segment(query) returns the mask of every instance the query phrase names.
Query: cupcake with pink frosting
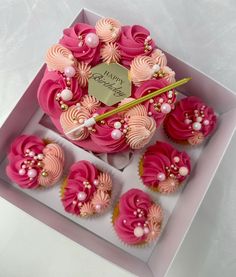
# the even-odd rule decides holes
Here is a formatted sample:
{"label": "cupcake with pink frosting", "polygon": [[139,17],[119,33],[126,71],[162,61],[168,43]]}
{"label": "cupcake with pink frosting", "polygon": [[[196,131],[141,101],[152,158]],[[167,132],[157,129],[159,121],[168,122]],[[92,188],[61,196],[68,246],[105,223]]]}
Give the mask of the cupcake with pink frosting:
{"label": "cupcake with pink frosting", "polygon": [[141,190],[137,189],[131,189],[125,193],[121,196],[119,201],[114,210],[112,220],[113,225],[117,235],[125,244],[135,246],[142,246],[150,243],[154,241],[159,237],[163,220],[163,213],[162,209],[159,204],[154,203],[154,202],[149,195]]}
{"label": "cupcake with pink frosting", "polygon": [[9,162],[6,168],[6,172],[8,176],[11,180],[17,184],[22,188],[27,189],[35,189],[41,187],[50,187],[57,183],[60,179],[62,175],[63,171],[64,163],[64,152],[61,147],[57,144],[52,142],[45,141],[38,137],[31,135],[21,135],[15,139],[11,146],[10,150],[8,154],[8,158]]}
{"label": "cupcake with pink frosting", "polygon": [[204,140],[212,134],[216,126],[217,120],[216,114],[215,114],[213,109],[205,104],[200,98],[193,96],[184,98],[177,103],[175,108],[166,118],[164,122],[164,128],[168,136],[177,143],[186,144],[192,145],[192,146],[201,144]]}
{"label": "cupcake with pink frosting", "polygon": [[176,192],[186,178],[190,175],[191,167],[190,158],[186,152],[181,152],[176,149],[168,143],[157,141],[155,145],[148,147],[143,156],[140,162],[139,167],[139,173],[142,181],[145,186],[154,191],[166,194]]}
{"label": "cupcake with pink frosting", "polygon": [[111,202],[112,179],[109,174],[98,169],[91,163],[82,159],[81,161],[74,163],[70,168],[69,173],[61,188],[61,200],[65,210],[67,212],[80,217],[88,217],[94,215],[98,215],[104,212],[109,206]]}

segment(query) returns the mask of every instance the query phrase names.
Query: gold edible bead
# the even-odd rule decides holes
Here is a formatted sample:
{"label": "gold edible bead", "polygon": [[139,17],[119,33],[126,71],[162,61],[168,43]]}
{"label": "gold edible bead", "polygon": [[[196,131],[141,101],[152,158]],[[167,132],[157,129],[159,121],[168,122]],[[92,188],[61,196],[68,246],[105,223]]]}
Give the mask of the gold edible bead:
{"label": "gold edible bead", "polygon": [[44,177],[47,177],[48,175],[49,174],[45,171],[44,171],[40,174]]}
{"label": "gold edible bead", "polygon": [[68,110],[68,106],[66,104],[62,104],[61,107],[62,110],[64,111]]}
{"label": "gold edible bead", "polygon": [[38,167],[43,168],[44,164],[42,161],[39,161],[37,164]]}

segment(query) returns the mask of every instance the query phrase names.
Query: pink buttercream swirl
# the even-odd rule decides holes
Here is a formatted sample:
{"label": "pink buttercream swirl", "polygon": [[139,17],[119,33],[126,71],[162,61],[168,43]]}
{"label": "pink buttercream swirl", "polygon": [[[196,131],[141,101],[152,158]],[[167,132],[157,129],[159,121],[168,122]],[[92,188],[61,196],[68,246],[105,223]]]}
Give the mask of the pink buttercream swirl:
{"label": "pink buttercream swirl", "polygon": [[[141,26],[137,25],[132,25],[134,26],[122,26],[121,33],[120,37],[117,43],[121,52],[121,64],[128,67],[136,56],[143,55],[147,56],[151,54],[153,49],[155,48],[155,44],[154,42],[150,37],[150,33],[148,30]],[[147,39],[148,39],[148,48],[145,48],[145,44]]]}
{"label": "pink buttercream swirl", "polygon": [[71,166],[65,187],[63,188],[62,197],[62,202],[64,207],[67,212],[81,216],[87,216],[91,215],[95,213],[101,213],[107,208],[110,203],[110,191],[103,191],[98,189],[98,179],[101,173],[94,165],[87,161],[82,160],[82,161],[77,162]]}
{"label": "pink buttercream swirl", "polygon": [[213,131],[216,125],[217,119],[215,114],[212,108],[208,106],[199,98],[194,96],[190,96],[183,99],[178,102],[175,109],[167,116],[164,122],[165,129],[168,135],[177,142],[187,142],[193,145],[203,142],[203,137],[205,138],[210,135]]}
{"label": "pink buttercream swirl", "polygon": [[144,184],[152,189],[158,190],[163,193],[170,193],[176,191],[181,183],[183,182],[190,173],[191,169],[190,158],[185,152],[181,152],[177,150],[168,143],[158,141],[155,145],[148,147],[143,157],[142,164],[143,172],[141,178]]}
{"label": "pink buttercream swirl", "polygon": [[70,66],[72,66],[74,63],[74,58],[71,52],[71,51],[59,44],[54,44],[56,45],[52,45],[48,50],[45,59],[47,66],[50,71],[52,70],[59,71],[62,73],[64,72],[65,67]]}
{"label": "pink buttercream swirl", "polygon": [[60,146],[54,143],[46,144],[39,138],[35,136],[21,135],[12,143],[10,151],[8,155],[9,164],[6,169],[7,174],[9,178],[18,184],[22,188],[34,189],[40,186],[48,187],[54,185],[60,178],[63,172],[64,160],[64,153]]}
{"label": "pink buttercream swirl", "polygon": [[[131,189],[122,195],[119,202],[119,212],[118,216],[114,221],[114,227],[117,234],[121,240],[128,244],[134,245],[138,244],[142,244],[153,240],[149,238],[150,228],[154,224],[158,224],[160,227],[162,220],[162,211],[159,209],[154,210],[153,207],[155,205],[151,199],[148,194],[138,189]],[[152,213],[151,220],[149,214],[151,208]],[[155,237],[159,236],[159,231],[155,233]],[[155,210],[157,212],[156,216],[153,214]]]}
{"label": "pink buttercream swirl", "polygon": [[[166,106],[169,107],[169,112],[173,109],[174,109],[174,105],[176,101],[176,96],[174,90],[172,90],[172,91],[164,93],[144,102],[143,104],[147,110],[148,113],[156,122],[157,127],[161,125],[167,114],[167,110],[162,109]],[[138,88],[135,90],[134,94],[135,98],[139,98],[152,92],[162,88],[168,85],[167,81],[163,79],[158,79],[156,80],[151,80],[147,81]]]}
{"label": "pink buttercream swirl", "polygon": [[[37,95],[40,107],[42,108],[45,113],[54,118],[59,118],[63,111],[60,106],[60,102],[56,100],[58,94],[60,94],[63,90],[67,88],[66,80],[63,75],[57,72],[50,72],[46,70],[43,78],[40,84]],[[63,102],[68,106],[71,106],[79,102],[84,93],[84,92],[79,85],[75,77],[70,79],[70,89],[73,95],[71,100]]]}
{"label": "pink buttercream swirl", "polygon": [[[103,152],[114,153],[126,150],[128,149],[128,145],[126,142],[125,134],[123,133],[122,133],[120,138],[118,139],[113,139],[111,135],[112,131],[116,128],[113,127],[116,122],[120,122],[124,119],[118,114],[116,114],[105,119],[105,120],[94,125],[95,132],[91,133],[91,138],[93,142],[97,145],[98,145],[99,151],[99,152]],[[96,113],[101,114],[102,114],[112,109],[113,108],[106,107],[102,107],[98,109],[97,108]]]}
{"label": "pink buttercream swirl", "polygon": [[119,21],[115,19],[111,18],[102,18],[97,21],[95,26],[96,32],[98,36],[101,41],[107,43],[116,41],[120,35],[121,31],[121,25]]}
{"label": "pink buttercream swirl", "polygon": [[78,23],[73,26],[64,30],[63,32],[63,36],[59,43],[68,49],[73,53],[74,57],[78,59],[79,62],[83,61],[84,62],[88,64],[94,65],[98,63],[100,59],[100,42],[97,47],[92,48],[88,46],[85,42],[85,38],[87,34],[92,33],[96,33],[95,28],[87,24],[83,23]]}

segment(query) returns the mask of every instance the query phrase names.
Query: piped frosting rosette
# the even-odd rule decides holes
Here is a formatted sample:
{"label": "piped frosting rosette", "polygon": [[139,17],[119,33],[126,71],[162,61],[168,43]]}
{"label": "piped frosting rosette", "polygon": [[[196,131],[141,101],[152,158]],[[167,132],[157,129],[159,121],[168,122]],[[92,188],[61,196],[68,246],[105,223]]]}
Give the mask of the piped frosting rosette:
{"label": "piped frosting rosette", "polygon": [[200,98],[193,96],[184,98],[177,103],[175,108],[166,118],[164,122],[164,127],[166,132],[168,136],[176,142],[181,143],[193,145],[198,145],[202,143],[214,130],[216,126],[217,118],[215,114],[213,109],[205,104]]}
{"label": "piped frosting rosette", "polygon": [[100,50],[101,44],[97,35],[94,27],[90,25],[83,23],[78,23],[73,26],[64,30],[63,32],[63,36],[60,40],[59,43],[63,46],[71,51],[73,55],[78,61],[87,63],[88,64],[95,65],[99,62],[100,58]]}
{"label": "piped frosting rosette", "polygon": [[140,163],[139,173],[144,185],[153,190],[162,193],[168,194],[177,191],[183,181],[190,175],[191,167],[190,158],[186,152],[181,152],[176,149],[167,143],[158,141],[155,145],[148,147],[141,160]]}
{"label": "piped frosting rosette", "polygon": [[121,64],[127,67],[129,67],[131,63],[134,58],[140,55],[142,56],[146,56],[151,55],[152,52],[155,47],[155,43],[153,39],[151,38],[150,33],[147,29],[141,26],[137,25],[132,25],[134,26],[122,26],[121,30],[121,34],[119,39],[117,42],[118,45],[121,53],[121,61],[120,59]]}
{"label": "piped frosting rosette", "polygon": [[11,180],[17,184],[22,188],[34,189],[41,187],[50,187],[57,183],[61,177],[63,172],[64,160],[64,152],[58,144],[54,143],[48,143],[39,138],[35,136],[25,135],[21,135],[15,139],[11,146],[8,156],[9,163],[6,168],[6,172],[8,176]]}
{"label": "piped frosting rosette", "polygon": [[82,160],[73,164],[71,167],[67,178],[63,184],[61,190],[61,197],[62,203],[64,207],[66,212],[82,217],[86,217],[97,214],[97,215],[103,213],[107,209],[110,204],[111,200],[112,180],[109,174],[105,172],[99,170],[91,163],[87,161]]}
{"label": "piped frosting rosette", "polygon": [[112,220],[114,228],[119,238],[126,244],[135,246],[144,245],[153,241],[159,237],[161,231],[161,227],[163,219],[163,213],[162,209],[159,204],[155,204],[152,200],[148,194],[138,189],[131,189],[125,193],[121,196],[119,201],[114,210],[113,216]]}

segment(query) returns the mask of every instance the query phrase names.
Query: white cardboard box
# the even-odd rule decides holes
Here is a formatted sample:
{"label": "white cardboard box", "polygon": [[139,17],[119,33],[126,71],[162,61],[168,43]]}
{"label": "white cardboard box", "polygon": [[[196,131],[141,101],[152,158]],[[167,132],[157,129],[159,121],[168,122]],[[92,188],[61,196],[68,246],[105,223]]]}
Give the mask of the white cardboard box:
{"label": "white cardboard box", "polygon": [[[125,169],[124,173],[108,165],[90,153],[75,146],[42,124],[43,113],[39,108],[36,95],[38,86],[42,78],[45,67],[41,69],[0,130],[0,195],[26,212],[70,238],[109,260],[140,276],[164,276],[168,270],[185,236],[211,182],[230,141],[236,125],[236,97],[233,93],[202,73],[167,53],[168,65],[176,71],[177,79],[191,76],[194,80],[180,89],[183,94],[189,93],[200,97],[212,106],[219,114],[218,128],[212,137],[203,147],[192,150],[186,149],[190,154],[194,162],[194,167],[186,187],[178,194],[172,197],[168,197],[151,194],[155,199],[161,203],[165,211],[165,226],[161,236],[157,243],[150,247],[143,248],[127,247],[120,242],[114,232],[110,220],[112,209],[102,217],[90,220],[79,219],[64,212],[59,197],[59,186],[55,186],[53,189],[42,191],[21,190],[9,181],[5,174],[6,152],[10,144],[16,136],[23,132],[33,133],[42,136],[48,136],[61,143],[66,150],[67,155],[66,170],[72,162],[81,159],[90,159],[98,166],[109,170],[116,181],[113,196],[114,203],[119,194],[130,188],[125,182],[128,178],[132,177],[136,187],[145,190],[138,178],[135,170],[141,151],[135,154],[133,163]],[[82,10],[74,22],[86,22],[94,25],[99,16],[87,10]],[[157,137],[163,140],[164,136],[161,131]]]}

